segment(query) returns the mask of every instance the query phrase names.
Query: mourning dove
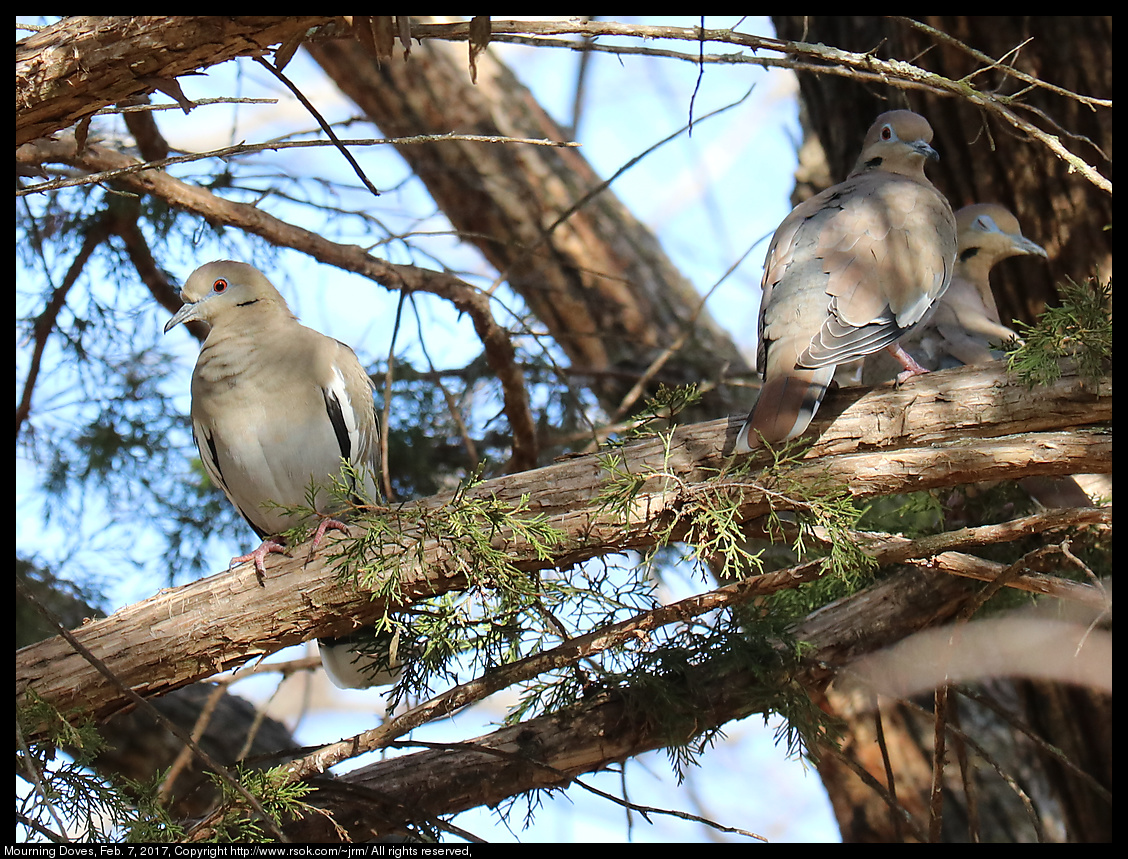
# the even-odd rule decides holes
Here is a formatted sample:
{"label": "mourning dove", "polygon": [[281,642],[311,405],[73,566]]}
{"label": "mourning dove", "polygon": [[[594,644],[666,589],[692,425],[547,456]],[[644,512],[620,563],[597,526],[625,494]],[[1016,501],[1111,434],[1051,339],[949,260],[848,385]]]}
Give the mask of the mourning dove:
{"label": "mourning dove", "polygon": [[[997,358],[990,347],[1018,337],[1016,333],[1001,323],[994,296],[989,283],[989,274],[995,264],[1009,257],[1021,255],[1048,256],[1044,248],[1023,236],[1018,221],[1010,211],[998,204],[973,204],[957,211],[958,251],[956,269],[951,286],[937,307],[934,316],[922,326],[926,330],[920,344],[924,354],[939,367],[986,364]],[[1093,501],[1073,476],[1039,476],[1022,478],[1019,483],[1040,504],[1048,509],[1087,506]]]}
{"label": "mourning dove", "polygon": [[[349,461],[364,482],[358,486],[355,477],[344,478],[356,496],[377,497],[373,474],[378,465],[378,428],[371,381],[349,346],[300,324],[271,282],[249,264],[223,260],[202,265],[186,280],[180,296],[185,305],[165,324],[166,333],[180,323],[199,319],[211,325],[193,372],[191,412],[193,435],[206,471],[264,543],[255,551],[232,562],[252,560],[261,579],[267,553],[284,551],[276,536],[306,519],[285,509],[308,505],[307,491],[312,483],[322,488],[315,498],[318,513],[333,513],[334,498],[326,488],[342,474],[342,459]],[[388,669],[388,656],[367,656],[335,640],[321,639],[322,662],[333,683],[343,688],[361,688],[395,681]],[[326,517],[319,522],[314,541],[315,548],[328,528],[345,529],[341,523]]]}
{"label": "mourning dove", "polygon": [[[955,272],[950,287],[937,304],[932,314],[904,341],[928,369],[985,364],[995,359],[991,346],[1017,337],[1015,332],[1001,323],[989,280],[989,274],[994,265],[1004,259],[1018,255],[1048,256],[1043,248],[1023,236],[1017,220],[1008,210],[998,204],[975,204],[960,209],[956,214],[958,250]],[[881,356],[876,355],[867,361],[862,380],[871,384],[892,378],[892,364]]]}
{"label": "mourning dove", "polygon": [[[1042,247],[1023,236],[1017,219],[1005,208],[996,204],[974,204],[956,211],[958,251],[952,283],[930,314],[904,342],[913,348],[923,364],[931,369],[984,364],[997,359],[990,346],[1018,337],[1015,332],[1001,323],[989,280],[990,270],[1003,259],[1019,255],[1048,256]],[[1047,509],[1089,506],[1093,501],[1073,477],[1040,476],[1023,478],[1018,483]],[[896,371],[893,362],[881,353],[866,360],[861,380],[868,384],[888,381]]]}
{"label": "mourning dove", "polygon": [[896,342],[917,325],[950,284],[956,256],[956,226],[950,205],[924,175],[924,161],[940,157],[930,145],[933,131],[924,117],[901,109],[880,114],[867,133],[858,161],[847,179],[797,206],[779,226],[768,250],[762,284],[759,365],[765,376],[760,396],[737,437],[734,450],[742,454],[760,446],[761,438],[774,444],[804,433],[820,404],[837,366],[887,347],[897,354],[906,370],[902,378],[925,371],[896,346]]}
{"label": "mourning dove", "polygon": [[947,353],[965,365],[983,364],[993,359],[988,345],[992,343],[1003,343],[1017,336],[1009,327],[1002,325],[989,281],[989,273],[995,264],[1006,258],[1019,255],[1048,256],[1043,248],[1022,235],[1018,221],[1007,209],[995,204],[977,204],[962,208],[956,213],[958,244],[956,269],[951,286],[937,307],[932,323],[944,340]]}

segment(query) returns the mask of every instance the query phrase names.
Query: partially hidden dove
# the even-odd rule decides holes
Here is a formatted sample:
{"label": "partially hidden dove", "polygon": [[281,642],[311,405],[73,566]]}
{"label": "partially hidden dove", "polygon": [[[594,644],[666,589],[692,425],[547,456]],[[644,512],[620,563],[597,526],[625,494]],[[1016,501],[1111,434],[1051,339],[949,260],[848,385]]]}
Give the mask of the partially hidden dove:
{"label": "partially hidden dove", "polygon": [[[974,204],[956,211],[958,249],[955,273],[950,286],[932,312],[903,342],[926,369],[940,369],[964,365],[982,365],[1000,357],[993,347],[1016,338],[1016,332],[1001,323],[989,280],[990,271],[1000,261],[1017,255],[1048,256],[1043,248],[1023,235],[1017,220],[1011,212],[998,204]],[[889,380],[896,372],[894,365],[882,355],[874,355],[867,359],[861,379],[865,384],[874,384]]]}

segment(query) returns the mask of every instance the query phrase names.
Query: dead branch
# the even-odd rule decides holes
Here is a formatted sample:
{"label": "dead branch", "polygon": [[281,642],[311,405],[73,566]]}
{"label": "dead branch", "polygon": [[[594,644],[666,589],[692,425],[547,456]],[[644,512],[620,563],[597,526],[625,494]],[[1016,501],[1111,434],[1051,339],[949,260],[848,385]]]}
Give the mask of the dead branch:
{"label": "dead branch", "polygon": [[258,56],[266,53],[270,45],[285,41],[292,35],[329,22],[330,18],[302,16],[70,16],[16,43],[16,145],[51,135],[106,107],[175,83],[177,77],[241,56]]}

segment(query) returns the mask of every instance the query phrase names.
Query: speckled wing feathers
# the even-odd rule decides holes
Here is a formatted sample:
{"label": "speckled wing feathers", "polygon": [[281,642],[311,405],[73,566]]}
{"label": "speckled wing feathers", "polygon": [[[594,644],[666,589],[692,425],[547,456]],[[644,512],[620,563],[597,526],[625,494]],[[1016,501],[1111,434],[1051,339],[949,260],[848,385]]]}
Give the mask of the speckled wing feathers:
{"label": "speckled wing feathers", "polygon": [[736,442],[737,453],[757,447],[761,436],[771,443],[793,438],[804,431],[817,410],[837,364],[854,360],[894,343],[923,318],[950,283],[955,261],[955,223],[948,203],[924,176],[923,161],[936,155],[928,144],[932,132],[923,119],[904,110],[883,114],[871,129],[856,170],[848,179],[799,205],[779,226],[768,251],[762,288],[759,365],[765,376],[761,394]]}

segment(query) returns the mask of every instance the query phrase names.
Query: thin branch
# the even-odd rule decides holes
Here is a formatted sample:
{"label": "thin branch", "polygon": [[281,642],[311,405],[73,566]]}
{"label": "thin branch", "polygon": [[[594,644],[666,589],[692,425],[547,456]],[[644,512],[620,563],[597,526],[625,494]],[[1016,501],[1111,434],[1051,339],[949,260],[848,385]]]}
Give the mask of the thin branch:
{"label": "thin branch", "polygon": [[[708,62],[741,63],[781,67],[876,81],[896,87],[924,89],[944,96],[961,98],[989,111],[1035,139],[1093,184],[1107,193],[1112,194],[1112,182],[1086,162],[1063,147],[1058,139],[1017,116],[1010,106],[1020,103],[1008,96],[999,96],[975,89],[967,80],[954,81],[900,60],[882,60],[869,53],[850,52],[824,45],[767,38],[727,30],[629,25],[600,21],[555,21],[539,22],[491,21],[492,41],[510,41],[508,34],[563,35],[567,34],[620,36],[731,44],[755,51],[769,50],[818,62],[742,55],[714,56],[664,51],[654,49],[585,44],[583,50],[599,50],[619,54],[644,54],[658,56],[673,56],[698,65]],[[456,23],[415,26],[412,34],[419,38],[469,39],[468,25]],[[1111,108],[1111,100],[1102,100],[1069,93],[1069,97],[1075,98],[1093,107]],[[536,44],[580,50],[580,43],[566,41],[550,42],[537,39]]]}
{"label": "thin branch", "polygon": [[[122,104],[100,109],[92,114],[92,116],[101,116],[175,110],[180,111],[184,110],[180,105],[168,103]],[[193,100],[194,105],[198,107],[219,104],[279,104],[279,99],[267,98],[218,97],[220,98],[198,98]]]}
{"label": "thin branch", "polygon": [[768,841],[765,837],[737,827],[731,827],[701,816],[677,810],[641,805],[599,789],[559,769],[541,761],[524,752],[492,747],[474,742],[438,743],[437,742],[411,741],[390,743],[388,748],[421,748],[435,750],[464,750],[508,760],[516,760],[533,766],[557,777],[564,783],[573,784],[592,794],[643,815],[656,814],[675,817],[705,825],[722,832],[738,834],[760,841]]}
{"label": "thin branch", "polygon": [[[134,162],[126,166],[94,173],[84,177],[53,180],[18,189],[15,193],[17,197],[54,190],[61,188],[95,184],[145,171],[160,169],[173,164],[186,163],[212,158],[223,158],[257,152],[296,148],[345,146],[408,145],[454,141],[492,143],[511,143],[557,147],[579,147],[580,143],[484,135],[445,134],[419,135],[401,138],[373,138],[340,140],[336,143],[324,140],[274,141],[255,144],[237,144],[206,152],[176,156],[149,162]],[[24,146],[38,147],[39,140]],[[33,157],[24,163],[36,163]]]}
{"label": "thin branch", "polygon": [[49,336],[55,327],[58,316],[65,304],[67,294],[78,278],[94,251],[112,232],[113,215],[104,212],[85,233],[82,245],[68,269],[61,284],[55,288],[45,308],[35,319],[33,326],[34,345],[20,400],[16,410],[16,438],[18,441],[21,429],[30,414],[31,402]]}
{"label": "thin branch", "polygon": [[[491,40],[496,42],[523,41],[545,47],[561,47],[574,50],[677,57],[700,67],[709,62],[742,63],[807,70],[822,74],[841,74],[863,80],[878,80],[891,86],[925,89],[945,96],[962,98],[991,112],[1031,136],[1099,188],[1111,194],[1111,181],[1090,165],[1063,147],[1057,137],[1044,132],[1017,116],[1010,106],[1020,103],[1010,96],[998,96],[975,89],[968,80],[953,81],[900,60],[882,60],[869,53],[850,52],[823,45],[756,36],[730,30],[633,25],[602,21],[498,21],[490,21]],[[598,36],[619,36],[637,39],[667,39],[693,42],[699,46],[707,42],[733,45],[751,51],[753,55],[741,54],[710,56],[698,51],[692,54],[616,45],[602,45],[593,39]],[[469,21],[446,24],[417,24],[412,27],[413,37],[464,40],[471,38]],[[1111,101],[1067,93],[1069,97],[1093,107],[1111,108]],[[551,35],[578,35],[586,37],[583,42],[544,39]],[[759,56],[756,51],[770,51],[785,55],[781,58]],[[1031,86],[1042,83],[1032,78]]]}
{"label": "thin branch", "polygon": [[203,763],[246,800],[251,808],[260,816],[262,823],[272,836],[283,842],[288,840],[278,828],[273,818],[267,814],[257,799],[228,770],[201,748],[196,741],[134,690],[125,686],[106,665],[77,640],[56,615],[40,601],[32,591],[26,586],[21,578],[17,577],[16,586],[21,596],[34,606],[47,621],[58,630],[72,648],[136,706],[192,750]]}
{"label": "thin branch", "polygon": [[[361,275],[394,290],[428,292],[444,299],[469,316],[484,349],[487,362],[501,384],[505,410],[513,435],[513,455],[510,466],[514,471],[535,467],[537,456],[536,432],[524,376],[516,360],[516,351],[507,330],[493,319],[490,296],[455,276],[407,265],[394,265],[372,256],[355,245],[341,245],[309,230],[294,226],[252,205],[227,200],[202,187],[173,178],[163,171],[151,169],[111,149],[90,145],[79,150],[73,139],[53,141],[41,140],[18,148],[16,160],[65,162],[81,168],[115,174],[119,182],[141,194],[154,194],[171,204],[207,218],[210,222],[236,226],[266,239],[274,245],[294,248],[320,261]],[[451,137],[441,134],[430,139]]]}
{"label": "thin branch", "polygon": [[[1088,527],[1111,527],[1113,509],[1111,505],[1100,508],[1077,508],[1047,511],[993,525],[965,528],[937,535],[911,540],[900,536],[870,532],[854,532],[855,538],[867,552],[885,564],[919,562],[947,554],[956,549],[1010,542],[1038,533],[1061,528]],[[1006,583],[1008,587],[1100,607],[1107,605],[1107,598],[1098,587],[1084,585],[1064,578],[1034,573],[1010,577]],[[1007,565],[976,558],[974,567],[948,568],[949,573],[992,582]]]}
{"label": "thin branch", "polygon": [[[688,123],[653,144],[627,161],[605,180],[595,185],[582,195],[571,205],[560,213],[554,221],[544,229],[536,241],[523,248],[523,253],[510,263],[510,269],[528,259],[554,231],[569,220],[573,215],[606,189],[621,176],[650,154],[674,140],[690,128]],[[750,88],[739,98],[704,115],[699,122],[715,117],[743,103],[754,91]],[[488,291],[492,293],[508,276],[508,271],[500,271]]]}
{"label": "thin branch", "polygon": [[[39,831],[57,843],[65,843],[70,841],[67,832],[67,828],[60,817],[51,793],[47,788],[42,777],[42,772],[36,765],[36,760],[27,743],[22,727],[17,718],[16,723],[16,736],[17,746],[22,754],[22,762],[27,775],[23,776],[32,784],[57,826],[57,833],[28,818],[20,821]],[[22,581],[17,577],[17,585]]]}
{"label": "thin branch", "polygon": [[535,677],[549,670],[565,666],[633,639],[639,635],[673,623],[682,622],[725,606],[745,603],[755,598],[819,578],[823,573],[824,562],[820,559],[783,570],[758,576],[642,613],[626,620],[569,640],[556,647],[494,669],[484,676],[456,686],[389,720],[379,727],[323,747],[286,766],[294,780],[305,778],[363,752],[386,747],[391,741],[436,718],[444,717],[509,686]]}
{"label": "thin branch", "polygon": [[[471,471],[476,470],[480,461],[475,443],[466,425],[461,412],[455,399],[440,376],[436,376],[434,383],[442,393],[448,412],[458,431],[465,448]],[[425,337],[422,318],[413,296],[411,296],[412,307],[417,323],[417,341],[432,374],[436,374],[437,370],[425,345]]]}
{"label": "thin branch", "polygon": [[296,85],[285,76],[282,71],[267,61],[261,56],[255,56],[253,60],[265,68],[289,89],[318,123],[333,144],[341,153],[363,184],[377,198],[381,194],[372,183],[349,150],[340,140],[330,125]]}
{"label": "thin branch", "polygon": [[[970,747],[974,753],[990,766],[1015,794],[1019,798],[1036,834],[1039,844],[1046,840],[1042,821],[1029,795],[1013,776],[1006,772],[1000,762],[983,747],[958,727],[948,723],[945,729]],[[900,704],[922,715],[927,719],[933,715],[910,699],[901,699]]]}
{"label": "thin branch", "polygon": [[[994,68],[1001,69],[1008,75],[1035,87],[1042,88],[1061,96],[1075,100],[1091,108],[1102,107],[1111,109],[1113,102],[1109,99],[1100,99],[1079,94],[1047,82],[1028,74],[1001,60],[996,60],[982,52],[969,46],[951,35],[924,23],[905,16],[890,16],[893,20],[898,21],[927,34],[939,41],[957,48],[983,64],[984,68],[978,70],[972,74],[977,75]],[[1016,52],[1022,46],[1017,46],[1008,53]]]}
{"label": "thin branch", "polygon": [[[882,717],[880,708],[876,706],[876,695],[873,710],[875,737],[880,752],[885,774],[889,797],[896,806],[900,808],[900,802],[897,798],[896,787],[896,781],[886,741]],[[894,831],[903,839],[901,818],[896,809],[890,807],[890,818]]]}
{"label": "thin branch", "polygon": [[397,303],[396,313],[389,345],[387,362],[384,379],[384,391],[380,438],[381,478],[385,498],[390,502],[395,499],[391,479],[389,457],[390,415],[393,396],[393,384],[396,365],[395,356],[395,349],[402,320],[403,311],[408,293],[401,291]]}
{"label": "thin branch", "polygon": [[[1081,388],[1075,375],[1068,375],[1035,396],[982,367],[936,372],[900,390],[833,395],[811,426],[820,437],[808,458],[790,466],[789,479],[798,484],[848,480],[857,498],[966,483],[970,474],[981,480],[999,479],[1019,473],[1046,474],[1103,470],[1111,460],[1111,433],[1075,428],[1111,418],[1111,382]],[[267,578],[286,586],[261,588],[252,569],[242,568],[161,593],[116,613],[112,621],[94,621],[75,632],[132,684],[142,684],[152,694],[205,677],[302,640],[340,633],[345,624],[370,624],[385,613],[387,600],[368,589],[341,588],[330,559],[282,559],[269,565]],[[687,495],[666,482],[653,482],[638,492],[626,524],[620,511],[606,511],[598,502],[608,477],[599,457],[581,457],[529,472],[486,481],[471,492],[508,503],[536,497],[538,515],[570,539],[558,555],[548,558],[533,545],[503,528],[494,535],[517,570],[529,572],[572,565],[593,557],[683,540],[693,526],[697,483],[706,501],[720,490],[705,479],[725,467],[735,421],[724,419],[677,428],[669,437],[632,442],[617,450],[635,473],[672,472],[695,490]],[[76,708],[104,717],[125,703],[72,654],[65,640],[54,638],[25,648],[17,654],[17,695],[29,685],[61,709]],[[397,604],[406,605],[467,587],[465,579],[448,564],[449,547],[423,537],[398,574]],[[733,521],[742,522],[768,513],[768,501],[749,479],[731,505]],[[691,617],[733,602],[747,583],[738,583],[675,608]],[[947,551],[920,564],[933,571],[992,569],[986,561]],[[245,617],[262,619],[261,624],[244,624],[234,640],[228,612],[234,600]],[[872,424],[863,416],[875,413],[901,415],[900,432],[883,419]],[[464,698],[437,703],[459,707],[486,689],[480,686],[458,692]],[[449,493],[417,502],[422,510],[451,503]],[[1016,425],[1043,430],[1004,436]],[[193,626],[191,640],[177,634],[186,622]],[[802,567],[793,574],[818,576],[817,570]],[[660,613],[641,622],[662,625]],[[757,588],[782,574],[757,579]],[[979,405],[981,395],[989,395],[992,406]],[[1047,397],[1054,398],[1055,410],[1044,409]],[[1049,431],[1053,423],[1071,429]]]}
{"label": "thin branch", "polygon": [[[747,603],[753,599],[818,579],[824,574],[824,559],[817,559],[781,570],[756,576],[638,614],[631,618],[564,642],[556,647],[495,669],[485,676],[455,687],[419,705],[374,729],[320,749],[289,765],[297,777],[303,777],[315,771],[321,771],[359,753],[386,747],[390,741],[437,717],[448,715],[503,688],[534,677],[551,669],[565,666],[672,623],[684,622],[714,610]],[[888,550],[903,561],[905,556],[899,554],[900,546]],[[874,554],[879,563],[886,561],[879,549]]]}
{"label": "thin branch", "polygon": [[946,728],[947,724],[948,684],[943,684],[934,691],[932,770],[929,804],[929,820],[928,839],[929,843],[940,843],[942,822],[944,773],[946,761]]}
{"label": "thin branch", "polygon": [[891,813],[897,817],[901,824],[907,828],[917,840],[923,843],[927,841],[926,833],[918,826],[916,821],[904,806],[870,773],[852,756],[828,744],[820,748],[823,753],[830,753],[843,763],[866,785],[880,798],[885,802]]}
{"label": "thin branch", "polygon": [[[158,790],[157,797],[159,802],[164,805],[168,805],[172,797],[172,789],[178,776],[189,766],[193,756],[194,748],[187,745],[181,748],[174,761],[165,774]],[[225,685],[217,684],[209,693],[204,705],[199,714],[192,731],[191,737],[196,743],[200,742],[221,700],[226,693]]]}
{"label": "thin branch", "polygon": [[[668,347],[659,354],[639,377],[628,393],[623,399],[609,421],[612,426],[621,420],[641,395],[654,377],[658,374],[669,359],[681,349],[695,330],[696,323],[711,296],[744,261],[754,248],[767,237],[765,236],[753,243],[723,274],[701,297],[693,313],[685,322],[682,334]],[[601,439],[610,435],[614,430],[603,428],[598,432]]]}
{"label": "thin branch", "polygon": [[1089,788],[1112,806],[1113,800],[1112,792],[1095,778],[1091,773],[1087,772],[1071,759],[1060,749],[1049,742],[1015,713],[1002,707],[995,698],[971,687],[960,685],[952,686],[962,695],[992,711],[1008,724],[1023,735],[1044,754],[1052,758],[1078,778],[1086,782]]}

